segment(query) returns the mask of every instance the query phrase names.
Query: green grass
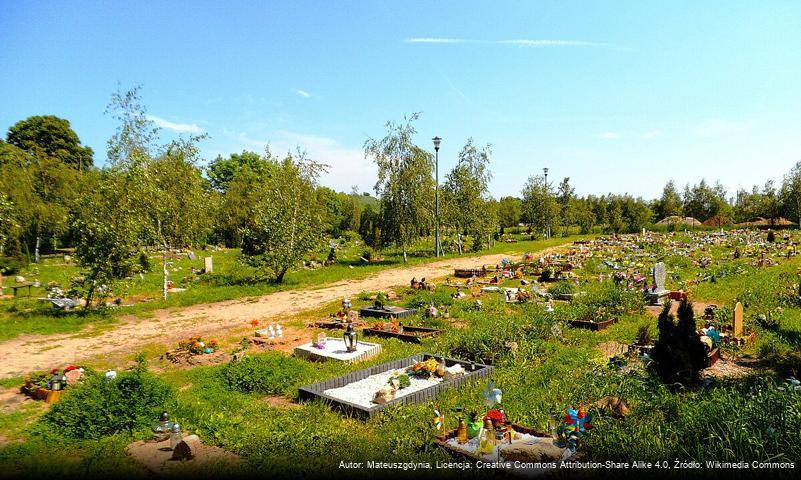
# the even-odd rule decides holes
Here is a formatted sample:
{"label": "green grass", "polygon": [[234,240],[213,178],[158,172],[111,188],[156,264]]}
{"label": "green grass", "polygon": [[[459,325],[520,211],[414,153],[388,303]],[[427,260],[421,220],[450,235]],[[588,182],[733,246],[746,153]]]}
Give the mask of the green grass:
{"label": "green grass", "polygon": [[[264,399],[268,395],[281,395],[292,400],[302,385],[420,352],[426,352],[491,362],[495,368],[493,380],[504,391],[504,409],[511,420],[548,432],[557,425],[568,406],[587,405],[606,395],[623,396],[631,406],[631,414],[624,420],[596,416],[595,427],[580,445],[587,458],[597,460],[745,460],[800,461],[801,453],[797,435],[801,425],[801,393],[778,389],[783,377],[765,373],[734,380],[718,381],[709,386],[669,390],[639,366],[626,373],[607,367],[607,361],[596,347],[605,342],[632,343],[641,324],[655,326],[656,318],[643,311],[638,296],[615,292],[597,283],[589,273],[580,288],[588,293],[570,303],[559,303],[551,315],[539,304],[507,305],[502,295],[484,294],[482,310],[473,310],[472,300],[452,301],[449,294],[454,290],[441,286],[434,292],[415,292],[401,298],[400,305],[424,305],[431,301],[448,305],[451,317],[467,326],[456,329],[448,320],[414,317],[409,323],[444,328],[445,334],[416,346],[395,340],[369,339],[383,344],[380,356],[358,365],[312,363],[272,353],[254,354],[244,367],[219,366],[167,371],[159,376],[176,389],[176,406],[172,414],[185,428],[200,435],[208,443],[219,445],[244,457],[237,474],[257,471],[298,476],[336,470],[339,460],[435,461],[452,459],[446,452],[434,445],[433,409],[444,410],[449,428],[455,427],[456,408],[482,410],[482,382],[446,391],[430,402],[390,408],[368,421],[347,418],[318,402],[286,408],[273,406]],[[789,358],[801,348],[801,308],[784,295],[798,279],[795,273],[801,264],[800,256],[772,268],[748,268],[741,274],[732,274],[692,287],[693,298],[731,306],[736,299],[748,299],[745,325],[758,331],[758,344],[741,351],[727,348],[726,354],[744,353],[763,358],[766,367],[785,372]],[[41,472],[28,458],[38,456],[65,458],[67,471],[95,474],[119,468],[124,472],[135,471],[121,448],[137,436],[118,434],[95,443],[72,440],[36,421],[41,411],[28,410],[0,414],[0,433],[27,441],[0,447],[0,470],[13,472],[28,467]],[[619,323],[599,332],[568,328],[564,322],[587,307],[624,305]],[[669,269],[680,272],[681,280],[694,277],[699,268],[675,258]],[[777,326],[763,329],[754,316],[769,309],[777,313]],[[555,322],[561,324],[561,337],[551,333]],[[718,267],[749,262],[721,260]],[[352,476],[361,478],[376,472],[354,471]],[[726,249],[721,248],[710,253],[720,260]],[[356,306],[369,302],[365,298],[353,300]],[[455,477],[460,473],[443,471],[441,475]],[[320,311],[335,311],[334,302]]]}
{"label": "green grass", "polygon": [[[433,253],[421,250],[413,252],[404,266],[402,253],[392,250],[382,253],[385,261],[366,264],[359,259],[364,247],[348,243],[338,252],[338,264],[313,270],[301,269],[288,272],[282,284],[256,280],[256,272],[238,261],[238,250],[198,252],[198,260],[192,261],[184,254],[172,262],[170,277],[176,287],[187,288],[185,292],[171,293],[166,301],[161,299],[162,278],[160,273],[161,257],[155,254],[151,255],[152,269],[141,278],[137,275],[118,286],[119,295],[136,303],[132,306],[106,309],[102,312],[59,312],[48,303],[36,298],[45,296],[44,288],[33,289],[32,298],[24,297],[0,299],[0,341],[10,339],[22,334],[45,334],[75,332],[88,325],[95,326],[94,334],[112,326],[121,315],[146,316],[156,309],[188,306],[196,304],[229,300],[272,293],[285,290],[321,287],[343,279],[361,279],[385,269],[416,265],[436,261]],[[33,264],[21,274],[28,280],[39,280],[45,288],[51,281],[67,287],[71,278],[80,275],[79,267],[71,263],[65,263],[63,257],[44,257],[38,265]],[[498,243],[492,248],[478,253],[478,255],[535,251],[569,242],[580,237],[572,237],[514,243]],[[203,268],[203,256],[212,256],[214,260],[214,274],[207,278],[193,276],[190,270]],[[324,261],[328,251],[321,251],[312,257]],[[448,254],[443,259],[458,258],[456,254]],[[6,283],[13,282],[13,278],[6,278]]]}

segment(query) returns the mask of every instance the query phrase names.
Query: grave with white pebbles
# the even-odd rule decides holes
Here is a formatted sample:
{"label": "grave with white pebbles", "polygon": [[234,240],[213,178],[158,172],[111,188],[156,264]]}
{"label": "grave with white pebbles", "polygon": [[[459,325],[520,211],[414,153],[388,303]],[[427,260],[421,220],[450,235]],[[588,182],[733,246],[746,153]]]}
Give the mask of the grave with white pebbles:
{"label": "grave with white pebbles", "polygon": [[379,354],[381,350],[380,344],[358,341],[354,352],[348,352],[344,339],[327,337],[322,348],[315,347],[313,342],[306,343],[295,348],[294,352],[296,356],[318,361],[333,360],[347,362],[355,362],[365,360],[373,357]]}
{"label": "grave with white pebbles", "polygon": [[[405,369],[391,370],[369,376],[363,379],[348,384],[342,387],[325,390],[323,393],[330,397],[363,407],[368,408],[375,406],[373,399],[377,391],[388,384],[390,379],[396,375],[406,373]],[[410,385],[398,391],[394,399],[399,399],[407,396],[419,391],[443,382],[443,379],[438,377],[424,378],[410,376]]]}

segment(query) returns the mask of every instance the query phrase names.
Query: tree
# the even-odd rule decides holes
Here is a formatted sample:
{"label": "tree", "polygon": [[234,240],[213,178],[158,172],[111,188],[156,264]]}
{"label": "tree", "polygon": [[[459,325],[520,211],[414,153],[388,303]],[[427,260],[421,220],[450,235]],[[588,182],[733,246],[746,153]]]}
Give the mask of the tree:
{"label": "tree", "polygon": [[412,138],[416,131],[413,124],[420,116],[416,113],[405,119],[403,123],[387,122],[386,126],[387,132],[384,138],[379,140],[369,138],[364,145],[365,157],[372,157],[378,168],[378,180],[374,188],[380,198],[381,240],[382,245],[394,244],[402,250],[406,262],[408,249],[412,242],[419,238],[422,232],[430,229],[433,224],[434,184],[433,174],[434,166],[433,155],[414,144]]}
{"label": "tree", "polygon": [[798,161],[793,167],[788,174],[784,176],[781,188],[779,194],[782,211],[786,217],[793,219],[801,226],[801,161]]}
{"label": "tree", "polygon": [[673,180],[670,180],[664,187],[660,200],[658,200],[655,212],[658,218],[661,219],[670,216],[682,216],[682,199],[680,194],[677,189]]}
{"label": "tree", "polygon": [[216,181],[218,186],[214,190],[218,213],[215,217],[214,228],[217,239],[232,247],[240,247],[242,243],[241,233],[242,229],[253,215],[257,204],[260,199],[260,186],[274,176],[278,162],[268,147],[256,161],[252,156],[252,152],[244,152],[240,155],[232,153],[227,162],[225,159],[216,170],[219,175],[210,180],[212,184]]}
{"label": "tree", "polygon": [[524,187],[522,193],[523,198],[522,203],[523,216],[527,219],[530,225],[538,231],[546,231],[547,228],[557,224],[559,212],[559,205],[550,190],[550,187],[546,184],[544,176],[538,175],[529,177]]}
{"label": "tree", "polygon": [[[473,139],[469,138],[459,154],[457,163],[447,175],[442,190],[445,223],[453,227],[458,234],[465,234],[473,237],[473,249],[477,251],[487,242],[487,238],[495,228],[494,217],[488,205],[491,198],[489,194],[489,182],[491,178],[491,173],[488,168],[489,158],[491,152],[489,144],[482,149],[477,148],[473,143]],[[462,244],[458,242],[459,252],[462,253]]]}
{"label": "tree", "polygon": [[519,198],[508,196],[500,199],[498,206],[498,212],[499,222],[502,227],[511,227],[516,226],[521,222],[522,212],[522,202]]}
{"label": "tree", "polygon": [[572,199],[571,202],[572,206],[570,207],[574,220],[579,227],[581,234],[587,234],[592,232],[596,222],[596,218],[589,201],[583,199]]}
{"label": "tree", "polygon": [[320,173],[324,171],[325,166],[306,158],[304,153],[299,152],[294,158],[291,154],[277,164],[273,176],[264,182],[259,192],[260,198],[254,210],[254,216],[243,229],[242,255],[245,262],[272,276],[276,283],[282,283],[286,272],[320,244],[323,222],[321,216],[322,206],[317,203],[315,188]]}
{"label": "tree", "polygon": [[564,229],[563,235],[567,236],[569,232],[569,228],[575,221],[574,212],[571,207],[575,206],[573,200],[575,196],[574,189],[570,186],[569,177],[565,177],[558,187],[557,196],[557,200],[559,204],[561,224]]}
{"label": "tree", "polygon": [[[210,163],[207,169],[207,174],[212,188],[220,192],[225,193],[232,182],[240,175],[253,175],[257,177],[265,177],[271,175],[271,169],[274,165],[269,160],[270,154],[262,156],[257,153],[249,151],[244,151],[241,153],[234,153],[225,158],[219,155]],[[269,148],[265,151],[269,152]]]}
{"label": "tree", "polygon": [[78,136],[71,127],[69,121],[52,115],[32,116],[13,125],[8,131],[6,139],[8,143],[34,155],[54,158],[63,163],[79,170],[91,168],[93,164],[93,150],[87,146],[82,146]]}
{"label": "tree", "polygon": [[131,183],[142,181],[142,177],[130,172],[109,172],[103,173],[94,191],[83,197],[71,215],[72,228],[76,233],[75,242],[75,257],[84,275],[83,290],[87,309],[91,307],[92,301],[98,292],[103,296],[110,294],[118,281],[130,275],[135,271],[138,242],[142,228],[142,218],[128,213],[127,208],[136,200],[126,195]]}
{"label": "tree", "polygon": [[726,192],[724,187],[719,182],[710,187],[703,178],[700,183],[690,188],[689,185],[685,187],[683,208],[685,215],[693,217],[701,221],[706,220],[717,215],[730,215],[731,208],[726,199]]}
{"label": "tree", "polygon": [[155,156],[155,144],[159,135],[159,128],[148,118],[146,108],[142,102],[140,91],[142,85],[137,85],[124,92],[118,91],[112,94],[112,98],[106,109],[106,114],[110,114],[119,124],[115,133],[107,142],[108,149],[107,153],[110,165],[119,168],[132,168],[148,162]]}
{"label": "tree", "polygon": [[0,192],[0,256],[4,255],[7,241],[14,235],[14,231],[18,229],[19,227],[14,215],[14,205],[8,196],[4,193]]}

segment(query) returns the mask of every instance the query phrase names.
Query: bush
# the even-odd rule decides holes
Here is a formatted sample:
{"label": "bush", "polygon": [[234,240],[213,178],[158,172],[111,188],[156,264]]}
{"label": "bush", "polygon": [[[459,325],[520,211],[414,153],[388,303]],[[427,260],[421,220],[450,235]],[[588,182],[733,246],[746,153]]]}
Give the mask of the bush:
{"label": "bush", "polygon": [[269,354],[261,356],[248,356],[238,361],[230,363],[221,370],[221,375],[224,382],[229,389],[247,393],[253,392],[277,395],[286,393],[305,383],[312,376],[311,365],[296,358],[279,355]]}
{"label": "bush", "polygon": [[678,310],[678,323],[670,311],[671,302],[667,302],[658,318],[658,327],[659,335],[651,354],[656,372],[663,382],[670,384],[677,383],[684,385],[689,385],[698,382],[700,371],[706,367],[706,349],[696,331],[696,324],[692,304],[685,299],[680,304]]}
{"label": "bush", "polygon": [[172,405],[174,398],[174,391],[167,383],[147,371],[144,363],[140,362],[139,366],[132,371],[120,373],[115,380],[106,382],[103,375],[88,371],[82,384],[70,388],[60,402],[53,405],[50,411],[44,416],[43,421],[53,427],[61,434],[70,437],[82,439],[96,439],[126,431],[131,431],[150,426],[157,420],[160,413]]}
{"label": "bush", "polygon": [[560,281],[555,284],[548,289],[548,292],[554,295],[567,295],[576,293],[576,287],[574,283],[569,281]]}
{"label": "bush", "polygon": [[138,259],[139,266],[142,272],[150,272],[152,267],[150,259],[146,251],[142,250],[139,254]]}
{"label": "bush", "polygon": [[26,266],[26,262],[22,258],[12,257],[0,257],[0,272],[4,275],[16,275]]}

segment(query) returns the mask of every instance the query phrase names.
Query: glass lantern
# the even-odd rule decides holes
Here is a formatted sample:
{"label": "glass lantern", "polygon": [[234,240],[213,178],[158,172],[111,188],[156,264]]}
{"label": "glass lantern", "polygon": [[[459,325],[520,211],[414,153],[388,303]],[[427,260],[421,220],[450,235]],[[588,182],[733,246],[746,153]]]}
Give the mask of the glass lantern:
{"label": "glass lantern", "polygon": [[154,424],[152,429],[154,437],[156,441],[163,441],[168,439],[171,435],[174,422],[170,421],[170,415],[166,412],[162,412],[160,416],[158,421]]}
{"label": "glass lantern", "polygon": [[343,336],[343,339],[346,347],[346,351],[350,353],[355,352],[358,341],[358,336],[353,327],[353,323],[348,323],[346,330]]}

